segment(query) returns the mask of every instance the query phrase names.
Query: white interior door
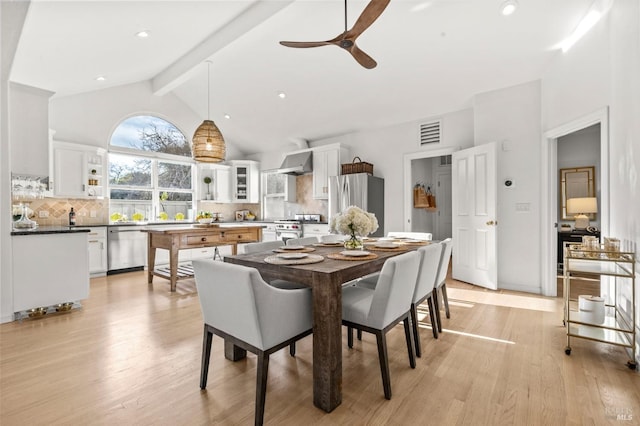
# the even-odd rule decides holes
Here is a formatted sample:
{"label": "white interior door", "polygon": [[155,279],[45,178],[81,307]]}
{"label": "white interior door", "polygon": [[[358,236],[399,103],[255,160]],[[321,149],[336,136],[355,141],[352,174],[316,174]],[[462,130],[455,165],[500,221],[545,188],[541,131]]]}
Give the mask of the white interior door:
{"label": "white interior door", "polygon": [[452,275],[455,279],[492,289],[497,289],[497,275],[496,200],[497,178],[496,143],[490,143],[452,153],[452,214],[453,240]]}
{"label": "white interior door", "polygon": [[435,234],[434,239],[443,240],[452,236],[452,180],[451,169],[436,173],[436,189],[435,191],[437,208],[435,226]]}

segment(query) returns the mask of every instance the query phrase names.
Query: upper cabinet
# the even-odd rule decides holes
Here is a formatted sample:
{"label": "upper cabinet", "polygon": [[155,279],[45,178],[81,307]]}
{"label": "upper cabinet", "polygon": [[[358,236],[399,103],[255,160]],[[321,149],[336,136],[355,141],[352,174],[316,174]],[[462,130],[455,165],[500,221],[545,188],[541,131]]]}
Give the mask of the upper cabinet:
{"label": "upper cabinet", "polygon": [[55,197],[78,198],[103,198],[106,194],[107,169],[106,162],[106,151],[100,148],[58,141],[52,141],[53,169],[51,175],[53,179],[52,185]]}
{"label": "upper cabinet", "polygon": [[259,162],[248,160],[233,160],[228,162],[231,167],[231,194],[232,202],[241,203],[259,203]]}
{"label": "upper cabinet", "polygon": [[313,198],[318,199],[328,199],[328,177],[340,175],[340,168],[342,163],[347,161],[348,154],[348,150],[338,144],[332,144],[313,149]]}
{"label": "upper cabinet", "polygon": [[227,165],[223,165],[207,163],[200,163],[198,166],[197,200],[209,200],[221,203],[226,203],[231,202],[231,192],[230,181],[231,167]]}

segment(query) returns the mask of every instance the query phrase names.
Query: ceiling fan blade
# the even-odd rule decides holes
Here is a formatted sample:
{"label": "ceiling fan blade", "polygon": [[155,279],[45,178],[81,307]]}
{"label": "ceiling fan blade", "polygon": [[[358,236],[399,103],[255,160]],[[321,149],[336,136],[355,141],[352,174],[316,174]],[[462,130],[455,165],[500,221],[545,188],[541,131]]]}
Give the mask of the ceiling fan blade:
{"label": "ceiling fan blade", "polygon": [[369,4],[365,8],[351,29],[345,33],[345,38],[354,40],[361,34],[371,25],[375,22],[389,4],[391,0],[371,0]]}
{"label": "ceiling fan blade", "polygon": [[333,44],[331,43],[326,41],[312,42],[298,42],[284,41],[280,41],[279,43],[284,46],[288,47],[299,48],[305,48],[318,47]]}
{"label": "ceiling fan blade", "polygon": [[365,68],[370,69],[377,67],[377,62],[362,50],[358,48],[358,46],[354,44],[349,50],[349,51],[357,62]]}

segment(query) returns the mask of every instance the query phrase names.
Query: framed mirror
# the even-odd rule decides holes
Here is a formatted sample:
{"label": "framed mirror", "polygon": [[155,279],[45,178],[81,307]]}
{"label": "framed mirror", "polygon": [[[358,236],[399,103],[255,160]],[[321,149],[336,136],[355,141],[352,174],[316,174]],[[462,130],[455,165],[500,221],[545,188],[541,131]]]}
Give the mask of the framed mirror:
{"label": "framed mirror", "polygon": [[[594,183],[595,173],[595,166],[587,166],[589,167],[566,168],[560,169],[560,186],[559,190],[560,196],[561,220],[574,220],[574,215],[567,215],[567,200],[571,198],[595,197],[595,187]],[[590,220],[596,220],[596,213],[587,214]]]}

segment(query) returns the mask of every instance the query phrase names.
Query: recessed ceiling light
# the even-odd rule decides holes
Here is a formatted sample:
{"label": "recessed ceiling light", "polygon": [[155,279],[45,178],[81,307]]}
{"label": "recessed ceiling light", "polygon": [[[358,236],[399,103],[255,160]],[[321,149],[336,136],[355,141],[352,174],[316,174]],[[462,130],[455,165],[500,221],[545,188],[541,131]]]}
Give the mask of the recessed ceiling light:
{"label": "recessed ceiling light", "polygon": [[100,75],[95,78],[96,81],[100,81],[101,82],[106,80],[106,77],[102,75]]}
{"label": "recessed ceiling light", "polygon": [[150,33],[150,31],[146,30],[142,30],[138,32],[135,35],[140,38],[145,38],[149,37]]}
{"label": "recessed ceiling light", "polygon": [[230,119],[232,117],[228,114],[224,114],[224,118],[226,119]]}
{"label": "recessed ceiling light", "polygon": [[518,4],[516,0],[508,0],[503,3],[502,4],[500,9],[503,16],[508,16],[514,13],[518,7]]}
{"label": "recessed ceiling light", "polygon": [[278,97],[282,99],[286,98],[286,94],[283,92],[278,92]]}

